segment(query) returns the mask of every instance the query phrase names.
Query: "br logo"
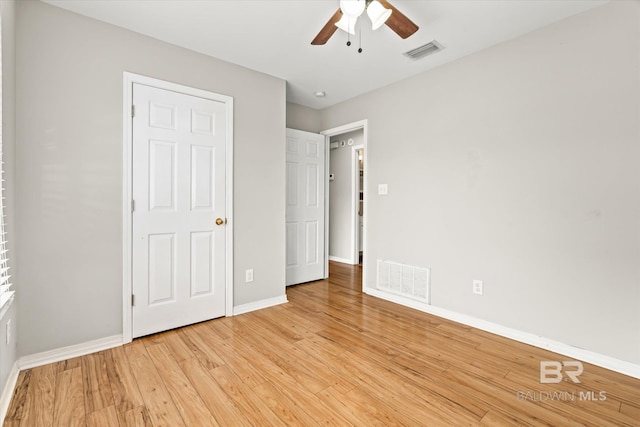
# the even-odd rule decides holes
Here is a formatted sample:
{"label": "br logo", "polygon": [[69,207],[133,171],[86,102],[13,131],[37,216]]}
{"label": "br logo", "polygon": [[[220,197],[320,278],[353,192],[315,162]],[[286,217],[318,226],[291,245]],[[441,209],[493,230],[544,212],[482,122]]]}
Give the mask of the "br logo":
{"label": "br logo", "polygon": [[584,369],[583,364],[579,361],[565,361],[561,362],[557,361],[540,361],[540,383],[547,384],[556,384],[562,382],[565,375],[574,383],[580,383],[579,376],[583,373]]}

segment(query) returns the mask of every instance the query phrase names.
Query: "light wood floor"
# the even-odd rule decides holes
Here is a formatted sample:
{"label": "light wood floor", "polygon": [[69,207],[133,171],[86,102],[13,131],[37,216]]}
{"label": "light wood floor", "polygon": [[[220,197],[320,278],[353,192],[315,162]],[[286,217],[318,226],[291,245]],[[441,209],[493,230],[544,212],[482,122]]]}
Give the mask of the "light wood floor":
{"label": "light wood floor", "polygon": [[[287,288],[290,303],[239,316],[215,320],[143,338],[125,346],[21,372],[5,422],[5,426],[213,426],[352,425],[356,426],[567,425],[640,425],[640,381],[587,364],[580,383],[539,384],[539,361],[544,360],[564,360],[568,358],[361,294],[358,267],[331,264],[331,279]],[[606,401],[580,400],[580,392],[590,396],[605,391]]]}

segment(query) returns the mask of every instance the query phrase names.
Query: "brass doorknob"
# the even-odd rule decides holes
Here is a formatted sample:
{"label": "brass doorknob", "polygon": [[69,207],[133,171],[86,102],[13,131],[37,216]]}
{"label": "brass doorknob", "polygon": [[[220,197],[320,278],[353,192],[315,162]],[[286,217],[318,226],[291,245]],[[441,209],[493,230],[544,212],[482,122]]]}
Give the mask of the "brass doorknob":
{"label": "brass doorknob", "polygon": [[219,225],[225,224],[224,223],[225,221],[221,218],[217,218],[215,221],[216,224]]}

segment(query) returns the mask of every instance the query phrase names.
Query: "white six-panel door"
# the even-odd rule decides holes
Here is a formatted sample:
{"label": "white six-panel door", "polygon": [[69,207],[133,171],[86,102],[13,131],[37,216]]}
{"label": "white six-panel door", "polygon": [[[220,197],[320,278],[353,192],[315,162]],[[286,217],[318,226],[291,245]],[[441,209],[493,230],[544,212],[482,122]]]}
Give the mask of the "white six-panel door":
{"label": "white six-panel door", "polygon": [[225,168],[226,108],[224,103],[134,83],[133,94],[135,113],[133,120],[133,181],[132,192],[134,202],[132,244],[132,273],[134,301],[132,317],[133,338],[225,315]]}
{"label": "white six-panel door", "polygon": [[286,155],[286,281],[287,286],[321,279],[325,277],[325,138],[321,135],[287,128]]}

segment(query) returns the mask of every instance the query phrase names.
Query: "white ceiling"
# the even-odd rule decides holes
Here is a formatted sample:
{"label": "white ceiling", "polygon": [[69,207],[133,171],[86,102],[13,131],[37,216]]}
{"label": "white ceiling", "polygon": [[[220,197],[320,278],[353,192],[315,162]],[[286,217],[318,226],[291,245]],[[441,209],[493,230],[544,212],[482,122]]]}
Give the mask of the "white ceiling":
{"label": "white ceiling", "polygon": [[[389,0],[392,4],[420,27],[417,33],[404,41],[385,26],[372,33],[368,18],[362,17],[362,53],[357,53],[357,37],[350,48],[346,46],[347,34],[338,30],[325,46],[311,46],[310,42],[340,5],[337,0],[53,0],[43,0],[48,3],[180,46],[287,80],[287,101],[320,109],[419,73],[605,3],[609,0],[452,0],[438,1],[416,0]],[[445,46],[445,50],[417,61],[405,57],[401,54],[434,39]],[[326,91],[326,98],[315,98],[314,91]]]}

